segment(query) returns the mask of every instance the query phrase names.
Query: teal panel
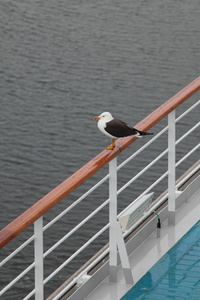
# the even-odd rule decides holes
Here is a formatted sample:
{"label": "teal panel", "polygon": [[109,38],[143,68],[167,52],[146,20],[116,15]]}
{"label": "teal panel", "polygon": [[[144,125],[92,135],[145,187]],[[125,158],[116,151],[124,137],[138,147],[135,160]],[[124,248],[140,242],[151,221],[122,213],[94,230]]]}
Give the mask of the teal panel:
{"label": "teal panel", "polygon": [[199,221],[162,257],[120,300],[146,299],[145,300],[149,299],[154,300],[158,299],[161,300],[174,299],[178,300],[189,299],[200,299],[200,221]]}

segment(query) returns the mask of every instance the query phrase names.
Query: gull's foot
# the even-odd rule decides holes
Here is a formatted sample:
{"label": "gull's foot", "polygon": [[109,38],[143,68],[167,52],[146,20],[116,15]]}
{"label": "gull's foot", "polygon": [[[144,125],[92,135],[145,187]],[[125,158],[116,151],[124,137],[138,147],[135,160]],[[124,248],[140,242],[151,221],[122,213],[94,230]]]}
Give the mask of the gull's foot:
{"label": "gull's foot", "polygon": [[112,144],[110,145],[105,149],[109,150],[113,150],[115,147],[116,146]]}

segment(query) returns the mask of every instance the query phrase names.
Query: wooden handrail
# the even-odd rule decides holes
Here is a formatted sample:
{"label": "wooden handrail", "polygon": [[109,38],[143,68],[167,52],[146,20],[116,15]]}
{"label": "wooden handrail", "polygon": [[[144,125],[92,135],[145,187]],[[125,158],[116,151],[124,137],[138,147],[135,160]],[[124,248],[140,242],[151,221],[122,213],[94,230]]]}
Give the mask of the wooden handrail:
{"label": "wooden handrail", "polygon": [[[54,189],[47,194],[13,221],[10,223],[0,231],[0,249],[7,244],[21,232],[34,222],[51,208],[85,181],[115,157],[122,151],[128,147],[132,143],[137,139],[134,137],[128,137],[126,138],[121,138],[117,140],[115,149],[113,151],[107,150],[102,151],[101,153],[91,160],[76,172],[63,182]],[[200,76],[193,81],[179,92],[155,110],[135,126],[138,129],[144,131],[148,130],[166,116],[173,110],[195,93],[200,89]]]}

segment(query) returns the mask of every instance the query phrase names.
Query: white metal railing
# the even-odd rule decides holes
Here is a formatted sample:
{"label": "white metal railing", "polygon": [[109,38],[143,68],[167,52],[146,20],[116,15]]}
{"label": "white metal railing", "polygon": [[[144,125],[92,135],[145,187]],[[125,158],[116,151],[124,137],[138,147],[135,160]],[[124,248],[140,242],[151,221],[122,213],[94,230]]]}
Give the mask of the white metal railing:
{"label": "white metal railing", "polygon": [[[168,125],[163,129],[144,145],[118,166],[117,165],[117,156],[109,163],[109,173],[73,203],[47,224],[43,228],[43,217],[40,217],[34,224],[34,234],[19,247],[4,259],[0,264],[1,267],[11,260],[22,250],[34,240],[34,262],[31,264],[21,273],[0,291],[0,297],[5,293],[33,268],[35,269],[35,288],[23,299],[30,299],[35,293],[35,299],[40,300],[44,299],[44,286],[65,267],[104,232],[109,229],[110,231],[110,246],[75,278],[70,282],[68,286],[53,299],[59,299],[67,290],[71,288],[84,273],[88,272],[91,267],[96,265],[106,254],[110,253],[110,279],[116,282],[117,270],[117,220],[131,205],[129,205],[117,216],[117,196],[132,184],[156,163],[160,161],[168,153],[168,171],[165,172],[134,201],[138,201],[141,196],[146,194],[157,186],[163,179],[168,177],[168,193],[161,198],[151,209],[148,213],[149,214],[165,201],[168,197],[169,221],[174,223],[176,190],[182,183],[180,182],[176,187],[176,168],[187,159],[196,151],[200,148],[200,144],[198,140],[196,146],[177,162],[175,161],[176,153],[176,147],[180,142],[184,141],[186,137],[199,127],[200,122],[197,123],[176,141],[175,135],[176,123],[196,109],[200,103],[200,99],[175,120],[175,109],[168,116]],[[43,232],[55,224],[62,217],[68,213],[107,180],[109,180],[109,199],[106,200],[84,219],[45,252],[43,254]],[[100,211],[109,204],[109,222],[104,226],[84,244],[47,277],[44,280],[44,259]],[[155,141],[161,137],[168,130],[168,147],[146,166],[117,191],[117,172],[121,169]],[[128,235],[130,231],[134,229],[147,215],[135,223],[132,228],[124,233],[124,237]],[[199,167],[198,165],[193,172],[196,172]]]}

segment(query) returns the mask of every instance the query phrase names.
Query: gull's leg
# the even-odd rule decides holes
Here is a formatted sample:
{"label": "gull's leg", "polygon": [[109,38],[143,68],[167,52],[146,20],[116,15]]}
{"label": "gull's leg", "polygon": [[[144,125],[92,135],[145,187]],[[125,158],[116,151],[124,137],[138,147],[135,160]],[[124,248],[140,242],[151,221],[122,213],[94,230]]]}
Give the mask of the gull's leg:
{"label": "gull's leg", "polygon": [[106,149],[109,150],[113,150],[115,147],[115,139],[112,139],[112,144],[107,147]]}

